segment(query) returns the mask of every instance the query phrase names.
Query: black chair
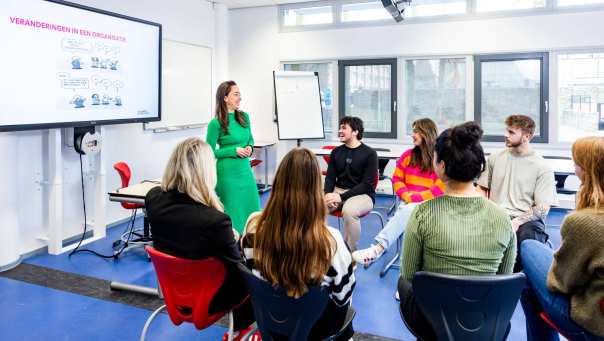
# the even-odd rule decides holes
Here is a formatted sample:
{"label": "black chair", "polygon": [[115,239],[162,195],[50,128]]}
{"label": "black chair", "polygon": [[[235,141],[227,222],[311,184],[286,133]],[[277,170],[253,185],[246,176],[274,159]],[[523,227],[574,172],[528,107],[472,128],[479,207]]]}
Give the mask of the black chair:
{"label": "black chair", "polygon": [[420,271],[416,273],[413,279],[413,288],[416,299],[420,308],[432,326],[439,341],[469,341],[473,340],[488,341],[496,341],[505,340],[509,327],[510,320],[515,309],[526,280],[523,272],[509,275],[483,276],[457,276]]}
{"label": "black chair", "polygon": [[[274,288],[270,283],[257,277],[243,264],[239,264],[239,268],[251,298],[254,312],[259,330],[263,341],[272,341],[275,336],[287,337],[289,341],[306,341],[311,330],[327,305],[329,297],[327,291],[320,287],[310,287],[308,292],[301,297],[296,299],[288,296],[283,288]],[[351,324],[355,314],[354,308],[350,307],[343,325],[339,332],[323,341],[334,340]]]}

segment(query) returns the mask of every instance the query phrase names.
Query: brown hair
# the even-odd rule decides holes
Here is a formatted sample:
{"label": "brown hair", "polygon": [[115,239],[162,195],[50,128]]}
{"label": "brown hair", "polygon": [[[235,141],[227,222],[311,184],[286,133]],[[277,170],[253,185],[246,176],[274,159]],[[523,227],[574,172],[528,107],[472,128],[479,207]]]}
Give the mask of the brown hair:
{"label": "brown hair", "polygon": [[410,167],[419,167],[422,172],[433,171],[433,158],[435,141],[438,135],[436,124],[430,118],[422,118],[413,122],[412,127],[415,130],[422,136],[422,142],[420,146],[415,146],[413,149],[411,154]]}
{"label": "brown hair", "polygon": [[588,208],[592,208],[599,209],[604,203],[604,137],[584,137],[575,141],[572,147],[572,156],[575,164],[583,169],[584,174],[579,192],[577,194],[577,202],[576,206],[577,210]]}
{"label": "brown hair", "polygon": [[532,136],[534,135],[536,125],[534,121],[531,117],[524,115],[511,115],[506,118],[505,122],[506,126],[511,127],[517,129],[521,129],[523,133],[528,134]]}
{"label": "brown hair", "polygon": [[324,201],[319,165],[314,154],[305,148],[297,148],[287,153],[277,169],[271,194],[266,207],[256,220],[256,229],[253,241],[253,249],[256,266],[264,278],[273,284],[284,288],[289,296],[300,297],[307,291],[307,285],[319,285],[329,269],[332,257],[336,250],[336,244],[326,225],[327,210]]}
{"label": "brown hair", "polygon": [[[228,134],[229,116],[228,117],[229,112],[226,104],[224,98],[229,95],[233,86],[238,86],[233,80],[222,82],[218,87],[216,93],[216,100],[215,117],[219,122],[222,129],[225,134]],[[237,109],[235,111],[235,118],[238,123],[243,127],[247,127],[248,123],[245,118],[244,112]]]}

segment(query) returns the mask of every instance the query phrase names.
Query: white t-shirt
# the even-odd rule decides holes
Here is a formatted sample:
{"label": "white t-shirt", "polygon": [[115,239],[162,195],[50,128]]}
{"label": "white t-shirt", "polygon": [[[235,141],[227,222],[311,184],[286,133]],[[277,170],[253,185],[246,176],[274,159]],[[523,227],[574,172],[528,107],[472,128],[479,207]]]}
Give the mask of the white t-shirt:
{"label": "white t-shirt", "polygon": [[533,206],[544,205],[554,205],[558,204],[554,174],[551,168],[545,159],[532,150],[528,154],[520,156],[512,154],[510,147],[489,156],[485,170],[481,175],[477,184],[490,190],[490,199],[506,210],[511,217],[515,217],[531,210]]}

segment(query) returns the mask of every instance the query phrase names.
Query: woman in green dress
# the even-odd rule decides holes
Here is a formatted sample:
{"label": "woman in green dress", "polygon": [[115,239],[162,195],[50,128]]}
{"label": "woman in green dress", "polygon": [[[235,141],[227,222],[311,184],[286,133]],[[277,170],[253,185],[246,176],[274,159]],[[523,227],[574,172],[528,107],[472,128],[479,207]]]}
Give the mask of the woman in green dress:
{"label": "woman in green dress", "polygon": [[254,142],[251,132],[249,115],[239,109],[241,98],[240,91],[235,81],[225,81],[219,85],[216,94],[216,103],[215,118],[211,120],[208,126],[206,141],[213,148],[217,163],[217,173],[218,179],[216,191],[224,206],[226,214],[230,216],[234,229],[241,233],[249,215],[253,212],[260,210],[260,202],[255,179],[250,164],[249,158],[252,154]]}

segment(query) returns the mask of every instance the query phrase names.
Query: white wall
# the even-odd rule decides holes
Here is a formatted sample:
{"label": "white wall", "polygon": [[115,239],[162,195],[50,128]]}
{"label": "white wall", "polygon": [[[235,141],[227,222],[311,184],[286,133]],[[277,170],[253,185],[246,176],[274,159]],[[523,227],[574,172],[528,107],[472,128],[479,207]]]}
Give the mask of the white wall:
{"label": "white wall", "polygon": [[[161,23],[163,27],[163,37],[170,39],[213,47],[216,54],[213,63],[213,82],[226,78],[228,71],[226,38],[228,34],[227,13],[226,8],[199,0],[180,0],[168,1],[160,0],[134,1],[108,0],[80,0],[75,2],[85,5]],[[8,181],[16,181],[18,189],[18,214],[19,250],[21,254],[46,246],[43,240],[47,232],[47,223],[45,217],[47,205],[44,193],[49,189],[44,183],[48,177],[46,131],[27,131],[25,132],[1,133],[8,139],[0,148],[16,144],[17,152],[13,159],[3,159],[0,165],[0,175],[9,169],[16,177]],[[203,135],[201,129],[154,134],[143,130],[141,124],[122,125],[106,126],[105,131],[103,150],[106,160],[107,191],[118,188],[120,184],[118,174],[111,168],[115,162],[126,161],[131,166],[133,173],[133,182],[161,176],[166,161],[175,144],[186,137]],[[63,146],[63,189],[64,239],[81,233],[83,222],[78,155],[72,149]],[[91,185],[92,175],[90,171],[97,160],[84,156],[84,171],[87,176],[86,186],[88,216],[90,221],[94,211],[93,195],[94,189]],[[127,217],[129,213],[116,203],[108,203],[107,208],[107,224]]]}
{"label": "white wall", "polygon": [[[600,47],[604,47],[604,39],[598,32],[604,32],[604,11],[582,12],[466,19],[465,20],[347,28],[279,33],[277,6],[230,10],[230,25],[229,46],[234,55],[229,60],[230,77],[235,79],[240,83],[244,98],[243,106],[251,113],[256,137],[277,140],[276,128],[272,122],[273,103],[271,71],[279,68],[279,63],[285,61],[335,60],[349,58],[416,56],[463,55],[483,53],[546,51]],[[403,150],[409,140],[400,137],[398,141],[368,140],[371,145],[384,145],[394,150]],[[568,154],[568,145],[558,146],[539,146],[548,149],[550,154]],[[279,156],[290,148],[292,144],[279,143]],[[550,122],[550,137],[557,125],[554,117]],[[486,144],[487,148],[500,147],[493,144]],[[552,102],[551,112],[555,113],[556,109]],[[399,111],[399,123],[404,113]],[[399,97],[403,94],[401,85]],[[549,86],[554,86],[552,79]]]}

